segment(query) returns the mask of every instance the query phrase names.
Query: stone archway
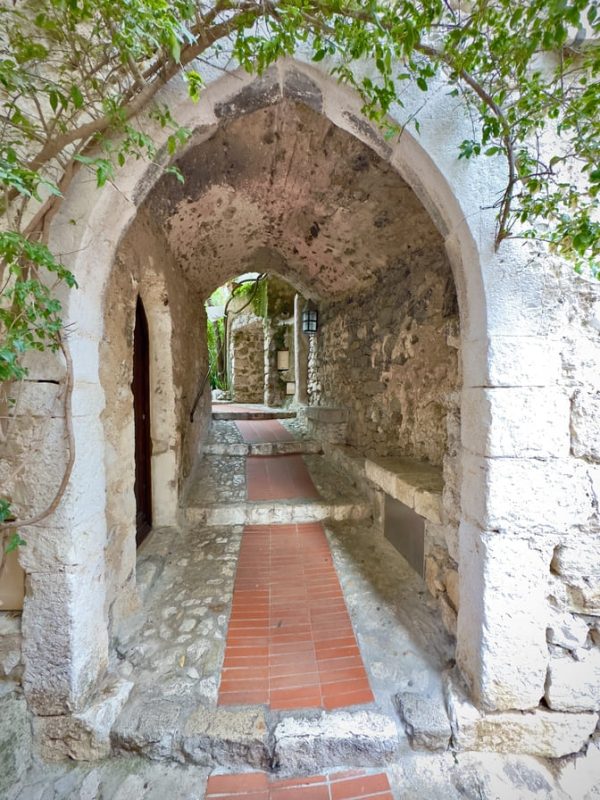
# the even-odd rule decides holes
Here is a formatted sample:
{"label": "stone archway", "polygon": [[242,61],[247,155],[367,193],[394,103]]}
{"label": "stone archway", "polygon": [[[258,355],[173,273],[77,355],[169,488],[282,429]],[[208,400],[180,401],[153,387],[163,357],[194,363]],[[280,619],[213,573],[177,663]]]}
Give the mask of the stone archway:
{"label": "stone archway", "polygon": [[[563,523],[584,524],[594,509],[581,481],[574,489],[568,478],[581,469],[568,458],[569,407],[556,385],[561,373],[556,348],[549,346],[557,316],[558,281],[535,254],[508,242],[499,254],[493,251],[493,214],[487,201],[502,184],[502,166],[460,166],[453,157],[467,121],[457,111],[455,100],[436,94],[422,122],[424,133],[418,141],[407,133],[391,147],[360,116],[358,99],[316,69],[289,60],[258,79],[238,74],[211,82],[198,110],[186,106],[181,86],[169,86],[165,92],[178,118],[194,130],[193,147],[209,139],[224,121],[284,100],[305,104],[366,145],[397,171],[420,199],[436,225],[454,274],[461,316],[462,391],[461,524],[456,550],[460,567],[461,608],[458,619],[458,661],[476,699],[491,710],[535,708],[543,695],[548,662],[546,585],[556,537],[561,537]],[[96,414],[105,397],[99,377],[99,345],[104,329],[100,297],[104,297],[120,235],[124,234],[156,180],[156,172],[134,164],[121,175],[118,192],[109,187],[99,196],[81,181],[75,181],[51,231],[54,249],[76,254],[69,259],[83,289],[67,298],[68,318],[78,326],[70,344],[75,366],[76,435],[80,453],[69,492],[49,534],[24,556],[30,587],[24,618],[26,665],[25,686],[32,708],[40,714],[60,714],[82,708],[92,694],[107,664],[106,573],[104,550],[107,535],[104,493],[106,466],[101,456],[105,434]],[[45,604],[44,618],[77,618],[78,622],[60,635],[59,660],[50,660],[39,625],[40,610]],[[534,485],[540,499],[534,505],[516,487]],[[202,433],[200,422],[189,436],[188,457]],[[80,601],[90,582],[98,588],[83,605]],[[400,120],[412,112],[409,98]]]}

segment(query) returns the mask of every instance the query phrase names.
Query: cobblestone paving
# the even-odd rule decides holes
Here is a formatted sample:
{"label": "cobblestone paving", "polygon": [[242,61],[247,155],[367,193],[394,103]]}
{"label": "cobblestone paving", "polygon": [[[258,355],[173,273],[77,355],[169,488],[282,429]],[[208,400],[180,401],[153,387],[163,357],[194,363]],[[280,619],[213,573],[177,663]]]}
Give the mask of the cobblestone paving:
{"label": "cobblestone paving", "polygon": [[148,589],[144,609],[123,628],[116,644],[118,673],[123,677],[136,682],[132,700],[158,689],[162,697],[184,697],[192,705],[201,704],[211,708],[215,705],[237,559],[241,538],[241,527],[217,528],[191,529],[182,532],[172,529],[154,531],[140,551],[140,568],[144,573],[144,565],[150,566],[149,574],[152,584]]}
{"label": "cobblestone paving", "polygon": [[219,503],[227,503],[244,502],[246,498],[246,459],[242,456],[228,456],[206,455],[195,468],[186,499],[186,505],[197,506],[213,505]]}

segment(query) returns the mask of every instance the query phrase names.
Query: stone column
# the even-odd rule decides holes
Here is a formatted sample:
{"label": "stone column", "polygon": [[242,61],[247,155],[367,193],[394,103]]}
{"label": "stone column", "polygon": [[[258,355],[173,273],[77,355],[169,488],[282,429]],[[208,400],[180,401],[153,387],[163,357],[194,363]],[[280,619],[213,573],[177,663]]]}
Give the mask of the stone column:
{"label": "stone column", "polygon": [[300,294],[296,294],[294,300],[294,358],[295,392],[294,401],[295,405],[306,405],[308,401],[307,385],[308,381],[308,347],[305,335],[302,332],[302,311],[305,300]]}

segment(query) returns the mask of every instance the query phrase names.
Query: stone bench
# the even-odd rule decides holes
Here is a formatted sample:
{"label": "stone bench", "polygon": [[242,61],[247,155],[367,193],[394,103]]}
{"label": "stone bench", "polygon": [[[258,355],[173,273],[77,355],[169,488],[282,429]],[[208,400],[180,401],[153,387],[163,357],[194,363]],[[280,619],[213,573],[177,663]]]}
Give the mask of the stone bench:
{"label": "stone bench", "polygon": [[384,492],[405,505],[430,522],[437,524],[442,523],[442,504],[443,482],[442,469],[416,459],[393,457],[376,457],[365,460],[365,477]]}

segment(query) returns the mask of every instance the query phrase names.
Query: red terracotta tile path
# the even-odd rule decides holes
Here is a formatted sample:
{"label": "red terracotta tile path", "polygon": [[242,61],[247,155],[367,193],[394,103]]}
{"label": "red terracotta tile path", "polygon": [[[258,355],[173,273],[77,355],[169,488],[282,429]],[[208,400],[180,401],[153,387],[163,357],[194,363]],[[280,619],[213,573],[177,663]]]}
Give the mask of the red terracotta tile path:
{"label": "red terracotta tile path", "polygon": [[320,498],[301,455],[278,455],[276,456],[249,456],[246,460],[247,499],[251,501],[302,498]]}
{"label": "red terracotta tile path", "polygon": [[243,440],[247,443],[263,443],[286,442],[294,441],[294,435],[289,431],[277,420],[238,420],[236,424],[242,436]]}
{"label": "red terracotta tile path", "polygon": [[244,797],[250,800],[371,800],[393,800],[387,776],[383,773],[375,774],[367,774],[360,770],[350,772],[338,773],[331,775],[279,780],[270,780],[266,773],[248,773],[233,775],[216,775],[209,777],[205,796],[206,800],[213,798],[220,800],[228,800],[239,797]]}
{"label": "red terracotta tile path", "polygon": [[312,708],[318,707],[330,709],[372,702],[373,697],[323,528],[318,522],[309,524],[245,527],[239,557],[219,695],[219,705],[267,704],[273,709]]}

